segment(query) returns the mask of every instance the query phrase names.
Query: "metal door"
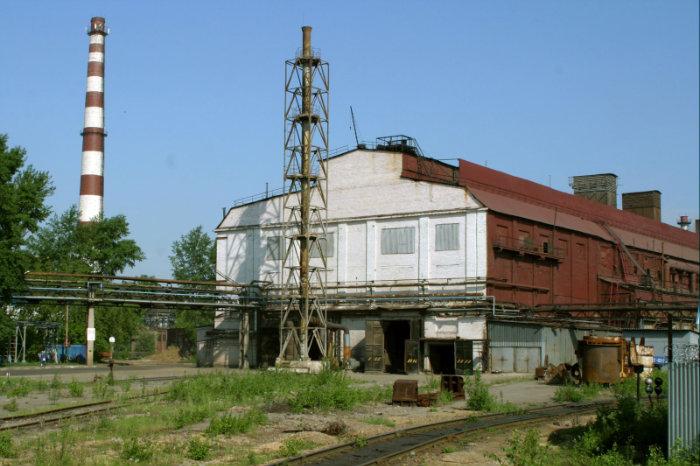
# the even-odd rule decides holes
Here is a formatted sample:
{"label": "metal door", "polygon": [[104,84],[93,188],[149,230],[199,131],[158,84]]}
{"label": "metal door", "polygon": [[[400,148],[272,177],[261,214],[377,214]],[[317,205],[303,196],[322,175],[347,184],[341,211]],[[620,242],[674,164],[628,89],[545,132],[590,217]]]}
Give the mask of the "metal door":
{"label": "metal door", "polygon": [[384,335],[380,320],[366,320],[365,347],[365,371],[383,371],[384,369],[383,357],[384,343]]}
{"label": "metal door", "polygon": [[419,361],[420,355],[419,350],[420,346],[418,340],[405,340],[404,347],[405,351],[404,370],[407,374],[419,372]]}
{"label": "metal door", "polygon": [[509,373],[514,371],[514,363],[513,358],[514,352],[514,348],[510,347],[492,347],[490,350],[490,366],[492,372],[496,372]]}
{"label": "metal door", "polygon": [[455,340],[454,346],[455,348],[455,374],[460,375],[473,374],[473,342],[469,340]]}
{"label": "metal door", "polygon": [[532,347],[519,347],[515,349],[515,358],[514,371],[518,373],[534,373],[536,367],[539,366],[540,358],[540,348]]}

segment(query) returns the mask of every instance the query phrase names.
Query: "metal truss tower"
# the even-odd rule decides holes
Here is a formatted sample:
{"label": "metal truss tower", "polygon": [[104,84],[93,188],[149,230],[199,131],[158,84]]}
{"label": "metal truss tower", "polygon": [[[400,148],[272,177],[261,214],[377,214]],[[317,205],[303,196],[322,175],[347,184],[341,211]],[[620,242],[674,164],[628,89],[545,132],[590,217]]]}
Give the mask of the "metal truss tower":
{"label": "metal truss tower", "polygon": [[280,350],[277,365],[292,361],[307,361],[325,356],[327,349],[327,318],[325,303],[327,190],[327,169],[329,121],[329,66],[311,46],[311,26],[302,26],[303,46],[295,58],[285,62],[285,89],[284,190],[282,214],[284,218],[284,235],[286,242],[281,280],[284,292],[280,324]]}

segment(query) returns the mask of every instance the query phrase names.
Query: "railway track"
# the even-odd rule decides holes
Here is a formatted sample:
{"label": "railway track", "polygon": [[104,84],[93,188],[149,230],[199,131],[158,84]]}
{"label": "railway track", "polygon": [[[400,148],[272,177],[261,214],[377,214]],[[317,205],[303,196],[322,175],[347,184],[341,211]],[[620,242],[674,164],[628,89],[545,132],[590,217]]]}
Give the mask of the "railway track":
{"label": "railway track", "polygon": [[563,416],[594,411],[599,407],[611,404],[612,401],[584,404],[566,404],[534,409],[515,414],[498,414],[476,417],[462,418],[425,425],[411,427],[371,437],[359,446],[355,441],[322,449],[269,463],[269,466],[284,465],[359,466],[378,464],[394,459],[410,452],[422,449],[450,439],[481,430],[496,427],[502,427]]}
{"label": "railway track", "polygon": [[[54,424],[63,420],[84,417],[99,413],[106,412],[125,407],[150,398],[154,399],[160,396],[168,393],[168,390],[161,390],[156,392],[138,395],[120,401],[114,400],[105,400],[86,403],[65,407],[50,409],[38,412],[8,416],[0,418],[0,431],[15,430],[32,427]],[[182,376],[166,376],[162,377],[158,377],[135,379],[131,382],[154,382],[175,380],[185,378]]]}

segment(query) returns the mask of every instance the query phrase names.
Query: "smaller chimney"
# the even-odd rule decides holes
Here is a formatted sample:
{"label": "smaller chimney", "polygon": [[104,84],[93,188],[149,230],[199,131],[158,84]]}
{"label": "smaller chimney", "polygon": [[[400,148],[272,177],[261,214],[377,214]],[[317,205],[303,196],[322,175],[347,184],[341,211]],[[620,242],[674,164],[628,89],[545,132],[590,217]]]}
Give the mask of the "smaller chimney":
{"label": "smaller chimney", "polygon": [[570,180],[570,185],[573,189],[574,195],[582,197],[608,206],[617,207],[617,175],[610,173],[589,175],[573,176]]}
{"label": "smaller chimney", "polygon": [[622,210],[637,214],[659,222],[661,221],[661,192],[657,190],[628,193],[622,193]]}
{"label": "smaller chimney", "polygon": [[684,216],[680,216],[680,218],[678,222],[677,222],[680,228],[687,231],[688,230],[691,223],[689,220],[688,216],[682,215]]}

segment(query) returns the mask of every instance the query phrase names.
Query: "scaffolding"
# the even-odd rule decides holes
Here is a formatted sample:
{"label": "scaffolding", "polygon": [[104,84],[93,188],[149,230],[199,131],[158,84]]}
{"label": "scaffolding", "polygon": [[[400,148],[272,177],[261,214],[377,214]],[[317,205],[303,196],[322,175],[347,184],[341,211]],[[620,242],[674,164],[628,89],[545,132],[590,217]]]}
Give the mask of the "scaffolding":
{"label": "scaffolding", "polygon": [[284,290],[284,302],[279,322],[280,350],[277,360],[279,366],[291,361],[318,359],[325,357],[327,349],[327,316],[324,302],[326,268],[327,169],[329,122],[329,66],[311,46],[311,27],[305,25],[302,29],[303,35],[303,46],[294,60],[285,61],[285,96],[284,119],[285,127],[284,150],[284,191],[282,212],[286,245],[280,282]]}

